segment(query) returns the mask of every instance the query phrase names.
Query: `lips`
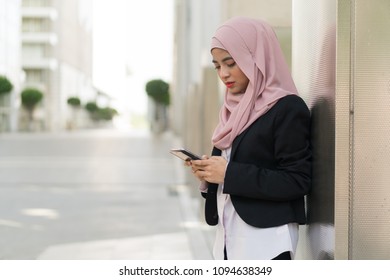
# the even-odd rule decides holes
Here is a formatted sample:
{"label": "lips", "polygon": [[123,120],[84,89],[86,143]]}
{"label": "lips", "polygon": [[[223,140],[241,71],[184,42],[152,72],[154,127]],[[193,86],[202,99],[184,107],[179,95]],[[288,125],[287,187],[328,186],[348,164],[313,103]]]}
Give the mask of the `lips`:
{"label": "lips", "polygon": [[226,88],[231,88],[234,84],[234,82],[227,82],[224,84],[228,87]]}

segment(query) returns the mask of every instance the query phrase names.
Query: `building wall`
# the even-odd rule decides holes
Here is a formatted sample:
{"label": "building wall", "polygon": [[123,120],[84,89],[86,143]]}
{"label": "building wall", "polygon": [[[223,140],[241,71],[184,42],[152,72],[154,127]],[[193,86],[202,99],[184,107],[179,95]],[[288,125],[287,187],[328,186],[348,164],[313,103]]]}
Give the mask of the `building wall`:
{"label": "building wall", "polygon": [[[199,91],[201,80],[203,76],[202,71],[204,64],[210,64],[208,54],[208,50],[209,41],[219,21],[219,1],[193,0],[185,1],[175,0],[175,25],[174,62],[172,91],[173,95],[172,118],[171,124],[174,131],[183,138],[186,145],[190,147],[196,152],[201,152],[200,141],[200,134],[201,130],[199,122],[193,123],[195,116],[203,115],[203,113],[197,111],[194,107],[201,108],[200,106],[193,104],[200,102],[201,98]],[[193,130],[189,129],[189,125]]]}
{"label": "building wall", "polygon": [[390,260],[390,193],[389,189],[390,179],[389,169],[390,165],[390,117],[388,113],[390,106],[390,89],[389,85],[390,75],[390,32],[388,28],[390,21],[390,2],[386,0],[374,0],[369,2],[362,0],[349,1],[338,0],[338,8],[336,94],[335,183],[335,258],[340,259],[353,259],[358,260],[374,259]]}
{"label": "building wall", "polygon": [[[58,74],[60,96],[57,101],[57,105],[61,115],[57,121],[59,126],[63,128],[67,126],[72,114],[72,112],[67,104],[67,99],[72,96],[78,96],[84,104],[97,98],[97,93],[92,84],[92,38],[93,0],[71,0],[69,1],[58,1],[58,7],[59,15],[58,28],[60,45],[58,55],[60,68]],[[79,119],[79,127],[87,124],[81,123]]]}
{"label": "building wall", "polygon": [[334,225],[334,196],[335,192],[334,177],[335,147],[334,143],[335,131],[335,114],[336,32],[336,0],[320,0],[314,1],[294,0],[292,24],[293,29],[292,44],[292,69],[293,77],[299,92],[309,106],[312,116],[312,129],[313,169],[312,191],[307,198],[308,220],[308,225],[301,227],[299,247],[297,251],[297,257],[301,259],[334,259],[335,230]]}
{"label": "building wall", "polygon": [[[71,0],[67,1],[53,0],[23,0],[23,15],[23,68],[26,74],[25,87],[29,86],[36,87],[42,90],[44,94],[44,98],[36,113],[37,122],[35,128],[54,131],[65,129],[69,120],[70,109],[67,103],[68,96],[76,96],[83,100],[90,100],[95,98],[96,94],[92,84],[92,28],[93,4],[92,0]],[[23,113],[21,119],[23,124]]]}
{"label": "building wall", "polygon": [[386,0],[376,0],[368,2],[363,0],[341,0],[337,1],[321,0],[310,2],[302,0],[293,0],[293,73],[297,86],[309,105],[312,115],[313,177],[313,189],[307,199],[309,223],[300,234],[300,258],[309,259],[390,259],[389,215],[390,201],[389,183],[390,149],[389,143],[390,127],[390,119],[387,113],[390,104],[389,85],[390,59],[390,33],[387,28],[389,24],[390,2]]}
{"label": "building wall", "polygon": [[20,45],[20,0],[11,1],[5,0],[0,0],[0,75],[4,75],[10,80],[14,87],[12,92],[0,101],[0,131],[13,131],[17,130],[17,114],[18,94],[22,77],[20,66],[20,52],[21,54]]}

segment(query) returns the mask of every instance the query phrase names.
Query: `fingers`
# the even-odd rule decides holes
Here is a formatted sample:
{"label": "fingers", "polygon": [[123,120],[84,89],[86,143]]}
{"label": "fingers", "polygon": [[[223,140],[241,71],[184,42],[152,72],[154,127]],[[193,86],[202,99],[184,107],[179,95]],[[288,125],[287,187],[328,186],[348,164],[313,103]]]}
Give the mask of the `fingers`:
{"label": "fingers", "polygon": [[195,176],[196,177],[201,181],[206,180],[207,174],[208,173],[203,170],[199,170],[200,169],[193,171],[193,172]]}
{"label": "fingers", "polygon": [[[191,167],[192,172],[196,178],[197,176],[197,178],[202,181],[204,176],[202,173],[199,172],[203,171],[200,166],[204,166],[200,163],[202,160],[186,160],[185,162],[184,160],[184,165],[188,167]],[[195,164],[195,162],[198,162],[198,164]]]}
{"label": "fingers", "polygon": [[206,159],[198,160],[192,160],[191,163],[192,166],[198,168],[196,169],[201,169],[208,165],[208,159],[204,158]]}
{"label": "fingers", "polygon": [[207,159],[202,160],[192,161],[192,171],[196,177],[200,180],[204,180],[213,183],[223,183],[225,177],[227,162],[223,157],[218,156],[214,156]]}
{"label": "fingers", "polygon": [[185,161],[185,163],[183,163],[187,166],[190,166],[195,177],[196,177],[201,181],[206,180],[207,175],[208,173],[206,169],[207,169],[210,164],[209,160],[211,158],[210,157],[206,155],[203,155],[201,160],[193,160]]}
{"label": "fingers", "polygon": [[202,171],[203,171],[205,170],[198,165],[192,165],[192,172],[195,173]]}

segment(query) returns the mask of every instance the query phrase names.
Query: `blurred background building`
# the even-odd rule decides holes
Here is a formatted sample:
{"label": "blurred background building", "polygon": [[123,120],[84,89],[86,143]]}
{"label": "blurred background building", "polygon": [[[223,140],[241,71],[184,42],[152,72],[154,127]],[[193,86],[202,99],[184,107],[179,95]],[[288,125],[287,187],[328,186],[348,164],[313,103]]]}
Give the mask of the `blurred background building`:
{"label": "blurred background building", "polygon": [[[21,23],[22,37],[22,66],[24,74],[24,87],[34,87],[40,89],[44,94],[43,102],[36,114],[36,120],[42,130],[56,131],[64,128],[69,117],[67,102],[68,97],[76,96],[83,100],[93,99],[96,93],[92,83],[92,20],[93,0],[71,0],[67,1],[53,0],[22,0],[22,19]],[[21,117],[20,125],[24,127],[25,118]]]}
{"label": "blurred background building", "polygon": [[[43,93],[43,98],[34,112],[33,130],[56,131],[65,129],[71,117],[71,109],[66,102],[69,97],[77,97],[84,101],[96,100],[98,92],[94,87],[92,81],[92,32],[93,0],[72,0],[68,1],[50,0],[17,0],[11,1],[1,0],[0,5],[1,18],[0,23],[0,75],[6,76],[10,80],[14,87],[11,94],[3,96],[0,107],[2,119],[1,131],[9,131],[26,130],[28,126],[27,112],[21,106],[20,92],[26,88],[35,88]],[[80,118],[80,122],[85,122],[87,118]]]}
{"label": "blurred background building", "polygon": [[21,0],[8,1],[6,0],[0,0],[0,75],[6,76],[13,84],[13,89],[11,93],[0,97],[0,131],[15,131],[17,128],[17,122],[18,106],[17,102],[18,96],[21,86],[21,79],[22,75],[21,64],[21,35],[20,31],[21,7]]}

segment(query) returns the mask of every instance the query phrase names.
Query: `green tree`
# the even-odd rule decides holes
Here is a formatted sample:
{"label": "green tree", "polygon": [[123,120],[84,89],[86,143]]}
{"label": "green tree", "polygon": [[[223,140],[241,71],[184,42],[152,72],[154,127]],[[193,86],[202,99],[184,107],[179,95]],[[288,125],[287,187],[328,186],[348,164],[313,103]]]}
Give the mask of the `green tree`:
{"label": "green tree", "polygon": [[91,101],[89,103],[88,101],[85,105],[85,108],[88,112],[92,114],[93,113],[95,113],[98,109],[98,107],[96,103],[97,102]]}
{"label": "green tree", "polygon": [[72,96],[67,99],[67,103],[71,108],[71,118],[67,123],[67,128],[69,129],[73,129],[77,127],[78,123],[78,117],[79,111],[81,107],[81,102],[80,98],[76,96]]}
{"label": "green tree", "polygon": [[8,80],[8,78],[4,76],[0,76],[0,96],[10,93],[12,91],[13,87],[12,83]]}
{"label": "green tree", "polygon": [[33,120],[33,114],[35,109],[37,105],[43,98],[43,93],[39,90],[35,88],[27,88],[22,91],[21,96],[21,100],[23,107],[27,110],[29,119],[29,129],[31,129],[31,127]]}
{"label": "green tree", "polygon": [[104,120],[109,121],[113,119],[116,114],[117,116],[118,112],[114,109],[109,107],[105,107],[103,108],[98,108],[97,112],[99,121],[100,120]]}
{"label": "green tree", "polygon": [[145,89],[148,96],[151,97],[154,102],[152,110],[152,114],[151,127],[152,132],[156,133],[160,133],[168,129],[168,115],[167,108],[170,104],[170,100],[169,85],[168,83],[160,79],[154,79],[156,80],[151,80],[146,84]]}
{"label": "green tree", "polygon": [[85,108],[88,112],[93,113],[97,111],[98,110],[98,106],[97,106],[96,102],[90,101],[92,102],[87,102],[85,106]]}
{"label": "green tree", "polygon": [[79,97],[69,97],[67,100],[68,105],[73,106],[71,107],[77,108],[81,106],[81,101]]}
{"label": "green tree", "polygon": [[167,106],[170,104],[170,100],[169,85],[168,83],[160,79],[156,79],[148,82],[147,83],[145,88],[147,95],[151,97],[156,103],[161,104]]}
{"label": "green tree", "polygon": [[85,106],[85,108],[89,113],[90,115],[92,120],[97,121],[103,120],[104,121],[109,121],[113,119],[118,113],[114,108],[108,107],[100,107],[95,103],[97,102],[90,101],[92,102],[88,102]]}
{"label": "green tree", "polygon": [[95,101],[89,101],[91,102],[87,102],[84,107],[88,112],[92,120],[97,121],[98,119],[98,110],[99,108]]}
{"label": "green tree", "polygon": [[[7,101],[4,97],[12,91],[13,87],[12,83],[8,80],[8,78],[4,76],[0,76],[0,108],[3,107],[8,107]],[[6,130],[8,125],[9,119],[9,115],[5,112],[0,112],[0,131]]]}

